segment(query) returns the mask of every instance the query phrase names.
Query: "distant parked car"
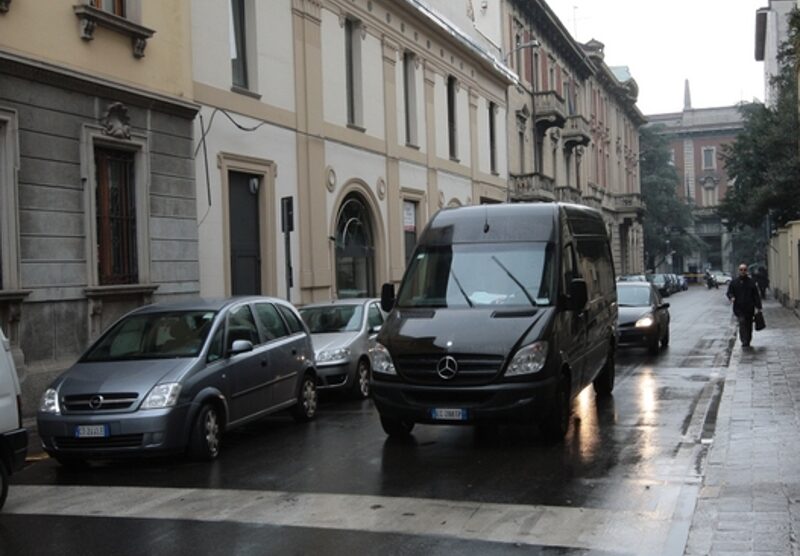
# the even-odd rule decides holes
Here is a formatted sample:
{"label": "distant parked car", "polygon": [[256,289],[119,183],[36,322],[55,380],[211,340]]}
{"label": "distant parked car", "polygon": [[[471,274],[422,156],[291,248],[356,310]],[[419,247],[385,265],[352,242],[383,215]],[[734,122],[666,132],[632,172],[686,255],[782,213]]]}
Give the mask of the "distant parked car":
{"label": "distant parked car", "polygon": [[631,274],[627,275],[621,275],[617,277],[617,281],[630,282],[647,282],[647,277],[643,274]]}
{"label": "distant parked car", "polygon": [[81,465],[85,460],[134,455],[188,452],[193,458],[209,460],[217,457],[223,432],[279,410],[289,409],[298,422],[313,419],[317,406],[316,375],[311,337],[294,307],[281,300],[262,296],[215,301],[201,299],[174,304],[152,305],[135,310],[121,318],[90,347],[77,363],[58,377],[44,393],[36,420],[45,451],[64,465]]}
{"label": "distant parked car", "polygon": [[371,365],[369,353],[378,332],[384,321],[384,315],[380,308],[380,300],[369,298],[357,298],[332,301],[307,305],[300,309],[300,314],[310,330],[315,351],[320,390],[327,389],[349,390],[352,395],[358,398],[367,398],[369,394],[369,384]]}
{"label": "distant parked car", "polygon": [[665,297],[669,296],[672,292],[670,287],[670,283],[666,275],[667,274],[653,274],[648,276],[648,281],[654,285],[658,291],[660,295]]}
{"label": "distant parked car", "polygon": [[669,328],[670,324],[669,303],[664,303],[655,287],[648,283],[617,283],[618,307],[618,344],[623,345],[637,345],[646,346],[651,354],[657,354],[660,348],[668,345],[670,337]]}
{"label": "distant parked car", "polygon": [[684,275],[677,275],[679,281],[680,289],[683,291],[687,291],[689,282],[687,277]]}
{"label": "distant parked car", "polygon": [[723,271],[717,270],[711,270],[710,272],[716,281],[717,284],[721,285],[725,285],[729,284],[732,280],[732,276],[728,273]]}

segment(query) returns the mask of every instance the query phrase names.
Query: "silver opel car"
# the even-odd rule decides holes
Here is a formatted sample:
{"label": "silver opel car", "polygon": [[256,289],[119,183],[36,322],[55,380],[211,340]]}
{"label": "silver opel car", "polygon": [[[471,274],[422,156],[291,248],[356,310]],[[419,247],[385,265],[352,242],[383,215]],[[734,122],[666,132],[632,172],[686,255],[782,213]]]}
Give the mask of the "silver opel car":
{"label": "silver opel car", "polygon": [[263,297],[248,297],[215,301],[199,299],[184,303],[145,306],[124,316],[105,332],[70,369],[61,374],[44,393],[37,417],[39,434],[46,452],[65,465],[82,464],[85,460],[133,455],[187,452],[194,459],[210,460],[218,456],[222,432],[280,410],[289,409],[298,422],[313,419],[317,409],[316,372],[310,335],[294,307],[282,300]]}
{"label": "silver opel car", "polygon": [[298,310],[310,330],[316,356],[316,364],[319,377],[319,389],[345,390],[357,398],[367,398],[369,394],[369,381],[371,365],[369,357],[369,350],[384,321],[384,315],[380,307],[380,300],[371,298],[351,298],[306,305]]}

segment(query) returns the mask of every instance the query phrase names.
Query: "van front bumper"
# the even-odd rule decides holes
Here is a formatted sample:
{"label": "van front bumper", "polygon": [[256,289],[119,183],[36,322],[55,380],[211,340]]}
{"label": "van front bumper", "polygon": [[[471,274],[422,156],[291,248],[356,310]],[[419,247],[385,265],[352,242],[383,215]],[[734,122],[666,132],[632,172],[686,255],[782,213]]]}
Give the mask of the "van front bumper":
{"label": "van front bumper", "polygon": [[[483,386],[457,387],[441,387],[414,385],[398,382],[373,379],[370,385],[372,398],[381,415],[418,423],[451,425],[485,423],[533,423],[552,411],[557,385],[557,376],[535,382],[501,383]],[[450,413],[437,410],[462,410]],[[446,418],[441,417],[442,413],[450,415]],[[453,413],[460,417],[452,418]]]}
{"label": "van front bumper", "polygon": [[21,470],[24,465],[27,453],[28,439],[28,434],[26,429],[21,428],[0,434],[0,456],[9,465],[11,473]]}

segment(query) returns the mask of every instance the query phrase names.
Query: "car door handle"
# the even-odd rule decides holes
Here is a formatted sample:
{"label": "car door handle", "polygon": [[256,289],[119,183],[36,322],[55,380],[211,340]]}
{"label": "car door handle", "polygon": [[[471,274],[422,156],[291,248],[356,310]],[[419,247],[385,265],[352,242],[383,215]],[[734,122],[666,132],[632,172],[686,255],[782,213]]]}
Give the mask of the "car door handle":
{"label": "car door handle", "polygon": [[266,367],[267,366],[267,362],[266,359],[261,359],[260,363],[262,367]]}

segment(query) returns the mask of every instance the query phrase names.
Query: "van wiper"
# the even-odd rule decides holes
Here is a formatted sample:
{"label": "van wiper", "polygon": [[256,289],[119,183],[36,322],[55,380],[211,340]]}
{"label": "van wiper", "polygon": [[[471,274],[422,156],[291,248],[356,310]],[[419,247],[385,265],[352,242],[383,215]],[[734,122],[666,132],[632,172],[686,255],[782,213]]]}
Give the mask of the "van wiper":
{"label": "van wiper", "polygon": [[532,306],[534,307],[538,306],[536,302],[529,293],[522,283],[501,263],[494,254],[491,258],[507,275],[522,291]]}
{"label": "van wiper", "polygon": [[460,282],[451,268],[450,273],[454,280],[459,290],[471,308],[475,306],[469,298],[462,286]]}

